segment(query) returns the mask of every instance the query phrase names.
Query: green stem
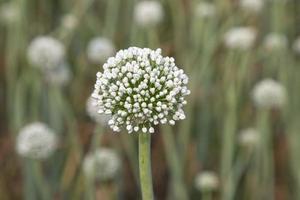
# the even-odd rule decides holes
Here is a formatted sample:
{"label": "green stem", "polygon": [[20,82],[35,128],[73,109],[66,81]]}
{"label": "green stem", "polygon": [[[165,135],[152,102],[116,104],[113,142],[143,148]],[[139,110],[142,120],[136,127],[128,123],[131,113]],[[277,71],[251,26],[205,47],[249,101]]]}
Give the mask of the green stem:
{"label": "green stem", "polygon": [[173,196],[173,197],[170,197],[170,199],[174,198],[175,197],[174,196],[181,200],[187,200],[188,198],[188,194],[184,183],[182,179],[183,175],[183,167],[180,160],[178,156],[178,151],[176,147],[174,135],[172,133],[172,128],[168,126],[164,126],[163,131],[163,137],[166,154],[167,159],[171,174],[173,183],[173,187],[171,192]]}
{"label": "green stem", "polygon": [[140,179],[142,198],[144,200],[152,200],[154,199],[152,182],[151,165],[151,154],[150,150],[151,140],[151,135],[149,134],[140,133],[139,136],[139,163]]}
{"label": "green stem", "polygon": [[210,192],[203,192],[202,194],[202,198],[200,199],[207,200],[212,200],[212,192],[208,191]]}
{"label": "green stem", "polygon": [[274,166],[273,153],[273,144],[272,139],[273,139],[270,128],[269,118],[269,114],[268,110],[263,110],[259,112],[258,121],[257,123],[259,127],[259,129],[262,135],[262,142],[260,147],[261,149],[261,158],[260,162],[262,169],[261,167],[260,181],[262,184],[262,193],[261,191],[262,198],[267,198],[274,199],[274,169],[273,164]]}

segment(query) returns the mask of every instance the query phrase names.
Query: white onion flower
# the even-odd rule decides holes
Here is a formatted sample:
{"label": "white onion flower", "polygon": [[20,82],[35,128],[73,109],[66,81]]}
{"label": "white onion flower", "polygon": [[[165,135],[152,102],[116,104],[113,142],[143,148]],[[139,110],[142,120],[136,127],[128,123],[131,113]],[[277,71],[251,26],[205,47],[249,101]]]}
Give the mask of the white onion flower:
{"label": "white onion flower", "polygon": [[17,135],[16,144],[16,150],[19,155],[23,157],[34,159],[45,159],[47,158],[56,150],[58,141],[56,136],[55,134],[46,124],[38,122],[37,122],[30,124],[21,129],[18,136]]}
{"label": "white onion flower", "polygon": [[255,86],[252,92],[252,97],[254,102],[257,107],[264,108],[281,107],[285,104],[286,100],[286,89],[279,83],[271,79],[265,79],[260,82],[256,85]]}
{"label": "white onion flower", "polygon": [[9,24],[16,22],[20,17],[20,11],[17,6],[17,5],[11,2],[9,3],[5,3],[1,5],[0,10],[0,21],[8,25]]}
{"label": "white onion flower", "polygon": [[256,12],[256,13],[261,11],[262,10],[264,6],[265,0],[240,0],[239,3],[239,5],[243,10],[251,12]]}
{"label": "white onion flower", "polygon": [[233,49],[247,50],[249,49],[253,46],[257,36],[257,33],[255,29],[250,27],[237,27],[231,29],[227,32],[225,33],[224,40],[226,47]]}
{"label": "white onion flower", "polygon": [[185,118],[183,107],[186,103],[185,96],[190,93],[186,86],[188,82],[188,78],[184,71],[175,65],[174,58],[170,57],[163,57],[161,54],[161,49],[153,50],[146,48],[131,47],[128,49],[119,51],[114,58],[112,57],[103,65],[104,73],[98,72],[94,91],[92,95],[97,101],[99,108],[98,112],[108,114],[112,116],[108,123],[114,131],[119,132],[121,127],[125,127],[129,133],[138,131],[154,133],[154,125],[170,123],[173,126],[177,120],[181,120]]}
{"label": "white onion flower", "polygon": [[199,191],[206,192],[216,191],[219,186],[219,181],[218,177],[214,172],[206,171],[197,175],[195,179],[195,186]]}
{"label": "white onion flower", "polygon": [[58,67],[44,71],[44,74],[46,82],[52,85],[55,85],[61,87],[66,86],[70,81],[72,76],[71,72],[67,63],[61,63]]}
{"label": "white onion flower", "polygon": [[163,19],[164,15],[164,12],[162,6],[160,2],[156,1],[144,0],[146,1],[141,1],[136,4],[134,10],[134,19],[139,26],[146,27],[150,26],[150,27],[158,25]]}
{"label": "white onion flower", "polygon": [[264,41],[264,46],[266,49],[271,51],[274,50],[284,49],[287,48],[288,44],[288,41],[286,36],[278,33],[271,33],[267,35]]}
{"label": "white onion flower", "polygon": [[293,49],[296,53],[300,55],[300,37],[299,37],[294,41],[293,45]]}
{"label": "white onion flower", "polygon": [[257,130],[253,128],[248,128],[241,131],[238,137],[238,142],[241,147],[250,148],[255,147],[258,143],[260,138],[259,134]]}
{"label": "white onion flower", "polygon": [[205,2],[201,2],[197,4],[195,8],[195,14],[197,17],[204,18],[210,18],[215,16],[216,14],[216,8],[214,4],[213,3]]}
{"label": "white onion flower", "polygon": [[113,149],[105,148],[99,148],[93,153],[89,153],[85,158],[83,164],[83,171],[84,173],[88,178],[100,181],[108,181],[114,179],[118,174],[120,170],[121,163],[120,159],[118,155]]}
{"label": "white onion flower", "polygon": [[73,30],[78,24],[78,20],[76,16],[72,14],[65,14],[67,15],[63,16],[62,21],[62,23],[61,21],[63,27],[69,30]]}
{"label": "white onion flower", "polygon": [[96,122],[102,125],[106,125],[108,123],[110,116],[111,115],[100,114],[98,113],[99,107],[97,104],[97,100],[95,98],[91,97],[89,97],[86,103],[86,111],[90,118]]}
{"label": "white onion flower", "polygon": [[87,56],[90,61],[95,64],[101,64],[103,63],[110,57],[115,53],[115,47],[113,43],[108,39],[103,37],[96,37],[89,42],[87,49]]}
{"label": "white onion flower", "polygon": [[47,36],[41,36],[36,38],[30,43],[30,44],[28,48],[28,58],[30,63],[34,66],[43,69],[49,69],[54,68],[58,66],[64,61],[65,57],[65,48],[63,44],[55,38]]}

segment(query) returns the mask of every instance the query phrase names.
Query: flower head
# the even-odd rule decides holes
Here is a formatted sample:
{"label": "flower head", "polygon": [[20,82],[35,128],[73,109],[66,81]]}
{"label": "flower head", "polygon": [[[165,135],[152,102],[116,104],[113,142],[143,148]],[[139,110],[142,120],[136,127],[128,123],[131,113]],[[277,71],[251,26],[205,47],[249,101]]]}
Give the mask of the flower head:
{"label": "flower head", "polygon": [[109,58],[107,62],[103,65],[104,73],[97,72],[97,79],[92,97],[96,99],[99,108],[98,112],[112,115],[108,123],[114,131],[120,131],[122,127],[126,127],[129,133],[140,131],[154,133],[153,126],[160,123],[164,124],[168,122],[169,124],[174,125],[176,120],[183,120],[185,117],[182,107],[186,104],[185,98],[190,92],[187,88],[188,78],[184,71],[176,66],[172,57],[163,57],[161,54],[161,49],[153,50],[146,48],[131,47],[128,49],[119,51],[115,57]]}
{"label": "flower head", "polygon": [[153,26],[157,25],[163,20],[164,14],[162,6],[160,3],[161,2],[155,1],[146,0],[144,1],[139,2],[135,5],[134,12],[134,19],[138,25],[142,26],[143,27]]}
{"label": "flower head", "polygon": [[264,5],[264,1],[266,0],[240,0],[239,3],[239,5],[243,10],[251,12],[259,12],[263,9]]}
{"label": "flower head", "polygon": [[72,14],[65,14],[67,15],[63,16],[62,21],[62,23],[61,21],[63,27],[69,30],[73,30],[78,24],[78,20],[76,16]]}
{"label": "flower head", "polygon": [[207,172],[203,172],[197,175],[195,179],[195,187],[199,190],[205,192],[210,192],[216,190],[219,186],[219,180],[217,176],[214,172],[206,171]]}
{"label": "flower head", "polygon": [[256,106],[262,108],[282,107],[286,101],[286,91],[284,87],[279,83],[271,79],[265,79],[260,82],[256,85],[255,86],[252,93],[253,100]]}
{"label": "flower head", "polygon": [[224,41],[226,46],[231,49],[235,49],[246,50],[251,48],[254,44],[257,34],[256,30],[250,27],[237,27],[235,28],[234,28],[225,33]]}
{"label": "flower head", "polygon": [[99,107],[95,98],[89,97],[86,103],[86,111],[90,118],[94,120],[96,122],[102,125],[108,124],[107,123],[110,117],[109,115],[101,114],[98,113]]}
{"label": "flower head", "polygon": [[288,41],[286,36],[278,33],[271,33],[267,35],[264,41],[264,45],[266,49],[271,51],[274,50],[283,49],[287,48],[288,44]]}
{"label": "flower head", "polygon": [[293,49],[296,53],[300,55],[300,37],[299,37],[294,41],[293,45]]}
{"label": "flower head", "polygon": [[25,157],[35,159],[44,159],[49,157],[55,150],[58,142],[55,133],[45,124],[39,122],[35,122],[26,126],[20,131],[18,136],[17,137],[16,145],[16,149],[19,155]]}
{"label": "flower head", "polygon": [[72,75],[68,64],[64,62],[65,63],[61,63],[58,67],[44,71],[44,74],[46,82],[52,85],[55,85],[61,87],[65,86],[70,82],[71,78]]}
{"label": "flower head", "polygon": [[58,65],[64,61],[65,55],[65,48],[63,44],[61,42],[54,38],[46,36],[42,36],[35,38],[30,44],[28,48],[28,58],[31,64],[36,67],[43,69],[49,69],[57,67]]}
{"label": "flower head", "polygon": [[9,24],[16,22],[20,17],[20,11],[15,3],[11,2],[7,3],[5,3],[1,5],[0,10],[0,21],[8,25]]}
{"label": "flower head", "polygon": [[105,148],[99,148],[93,153],[89,153],[85,158],[83,164],[83,170],[86,176],[90,178],[94,178],[97,180],[102,181],[106,181],[111,180],[116,177],[120,169],[120,165],[121,165],[120,159],[118,155],[113,149]]}
{"label": "flower head", "polygon": [[210,18],[216,15],[216,8],[214,4],[213,3],[205,2],[201,2],[197,4],[195,8],[195,12],[196,16],[203,18]]}
{"label": "flower head", "polygon": [[115,53],[115,48],[113,44],[109,39],[102,37],[96,37],[89,42],[87,49],[87,56],[90,61],[95,64],[100,64],[104,62],[106,62],[104,61]]}
{"label": "flower head", "polygon": [[250,148],[256,146],[259,141],[259,134],[257,130],[253,128],[248,128],[241,131],[238,138],[238,142],[241,147]]}

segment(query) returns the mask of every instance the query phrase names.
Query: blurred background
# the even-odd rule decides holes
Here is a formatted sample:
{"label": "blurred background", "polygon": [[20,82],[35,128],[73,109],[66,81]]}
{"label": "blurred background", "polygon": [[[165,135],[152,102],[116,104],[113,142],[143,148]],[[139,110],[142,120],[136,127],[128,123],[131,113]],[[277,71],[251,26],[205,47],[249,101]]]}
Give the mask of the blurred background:
{"label": "blurred background", "polygon": [[134,46],[156,49],[161,47],[163,56],[173,56],[178,67],[182,68],[189,77],[189,88],[191,92],[184,107],[186,119],[173,126],[165,125],[155,127],[155,132],[152,136],[152,169],[155,195],[157,200],[214,199],[256,199],[276,199],[281,200],[300,199],[300,26],[300,0],[155,0],[151,1],[127,0],[0,0],[0,200],[97,199],[103,200],[118,199],[130,200],[141,199],[138,175],[137,134],[115,133],[107,126],[107,119],[97,113],[97,108],[89,97],[93,91],[97,72],[103,70],[102,65],[119,50]]}

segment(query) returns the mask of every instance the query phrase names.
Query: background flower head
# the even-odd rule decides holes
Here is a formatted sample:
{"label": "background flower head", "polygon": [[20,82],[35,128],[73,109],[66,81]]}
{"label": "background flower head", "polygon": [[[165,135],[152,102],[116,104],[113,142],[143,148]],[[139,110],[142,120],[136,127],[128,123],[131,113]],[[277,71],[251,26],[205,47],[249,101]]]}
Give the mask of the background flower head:
{"label": "background flower head", "polygon": [[213,172],[209,171],[205,171],[198,174],[195,179],[195,186],[199,191],[206,192],[210,192],[216,190],[219,186],[219,181],[218,176]]}
{"label": "background flower head", "polygon": [[162,6],[160,2],[156,1],[144,0],[146,1],[141,1],[136,4],[134,10],[134,19],[137,24],[143,27],[153,26],[157,25],[163,20],[164,14]]}
{"label": "background flower head", "polygon": [[207,2],[199,2],[195,7],[195,14],[197,17],[206,18],[210,18],[216,15],[217,9],[216,11],[216,7],[213,3]]}
{"label": "background flower head", "polygon": [[36,122],[31,124],[30,124],[21,129],[17,137],[16,142],[16,148],[17,152],[20,156],[35,159],[45,159],[49,157],[55,150],[57,146],[58,141],[56,136],[53,130],[50,129],[47,125],[40,122]]}
{"label": "background flower head", "polygon": [[260,82],[256,84],[252,92],[252,97],[254,102],[257,107],[264,108],[281,107],[285,104],[286,100],[286,91],[284,87],[279,83],[271,79],[265,79]]}
{"label": "background flower head", "polygon": [[256,39],[257,33],[255,29],[250,27],[235,27],[226,32],[224,36],[224,42],[227,48],[228,47],[230,49],[236,49],[245,50],[249,49],[253,46]]}
{"label": "background flower head", "polygon": [[89,178],[101,181],[108,181],[114,179],[117,175],[120,169],[121,163],[120,159],[118,155],[113,149],[105,148],[100,148],[95,151],[96,152],[90,153],[85,157],[83,164],[83,170],[86,176]]}
{"label": "background flower head", "polygon": [[251,12],[259,12],[263,9],[265,1],[266,0],[240,0],[239,3],[239,5],[243,10]]}
{"label": "background flower head", "polygon": [[61,42],[54,38],[49,36],[40,36],[34,39],[33,39],[28,48],[28,52],[27,53],[29,62],[34,66],[38,68],[45,69],[55,68],[55,67],[59,66],[59,64],[63,62],[65,58],[65,48],[63,44]]}
{"label": "background flower head", "polygon": [[102,37],[96,37],[89,42],[87,49],[87,56],[90,61],[95,64],[101,64],[106,61],[106,59],[113,55],[115,53],[115,49],[114,45],[109,39]]}

